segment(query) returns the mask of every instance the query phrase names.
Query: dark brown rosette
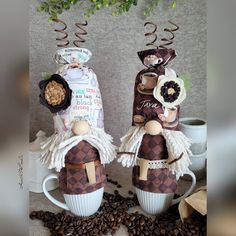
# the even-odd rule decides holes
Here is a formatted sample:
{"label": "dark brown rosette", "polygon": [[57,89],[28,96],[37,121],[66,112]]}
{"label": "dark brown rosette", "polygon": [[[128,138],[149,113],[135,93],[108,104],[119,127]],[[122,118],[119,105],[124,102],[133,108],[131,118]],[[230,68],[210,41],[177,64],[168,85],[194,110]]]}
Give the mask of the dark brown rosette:
{"label": "dark brown rosette", "polygon": [[72,90],[70,89],[68,84],[65,79],[64,79],[58,74],[53,74],[49,79],[40,81],[39,83],[40,93],[40,103],[48,108],[52,113],[56,113],[62,110],[66,110],[71,104]]}

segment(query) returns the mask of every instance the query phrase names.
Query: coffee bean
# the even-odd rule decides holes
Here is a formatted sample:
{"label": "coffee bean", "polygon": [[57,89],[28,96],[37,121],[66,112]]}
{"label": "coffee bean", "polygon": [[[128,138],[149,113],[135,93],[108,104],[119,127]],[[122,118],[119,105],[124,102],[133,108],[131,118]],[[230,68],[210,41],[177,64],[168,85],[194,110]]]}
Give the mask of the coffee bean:
{"label": "coffee bean", "polygon": [[115,195],[118,195],[120,193],[118,192],[120,191],[116,190],[114,191]]}
{"label": "coffee bean", "polygon": [[68,235],[68,236],[73,234],[74,232],[74,228],[72,227],[68,228],[66,231],[66,235]]}
{"label": "coffee bean", "polygon": [[130,195],[131,195],[135,194],[131,191],[128,191],[129,196]]}
{"label": "coffee bean", "polygon": [[131,216],[130,220],[133,221],[135,220],[135,216],[133,216],[135,215]]}
{"label": "coffee bean", "polygon": [[141,226],[145,224],[145,220],[143,218],[140,220],[140,224]]}
{"label": "coffee bean", "polygon": [[139,205],[136,194],[131,191],[127,192],[133,197],[123,197],[116,189],[113,194],[105,192],[103,197],[104,201],[96,214],[89,217],[80,217],[72,216],[65,211],[56,214],[48,211],[35,211],[31,212],[29,217],[33,220],[37,219],[42,221],[45,227],[49,228],[51,236],[63,236],[67,235],[80,236],[100,236],[108,234],[114,235],[119,228],[121,224],[126,225],[129,236],[153,236],[157,235],[178,236],[184,235],[195,236],[206,236],[206,219],[199,214],[195,214],[189,219],[182,223],[179,217],[178,206],[172,206],[164,213],[156,217],[154,220],[138,212],[130,213],[127,212],[130,208]]}

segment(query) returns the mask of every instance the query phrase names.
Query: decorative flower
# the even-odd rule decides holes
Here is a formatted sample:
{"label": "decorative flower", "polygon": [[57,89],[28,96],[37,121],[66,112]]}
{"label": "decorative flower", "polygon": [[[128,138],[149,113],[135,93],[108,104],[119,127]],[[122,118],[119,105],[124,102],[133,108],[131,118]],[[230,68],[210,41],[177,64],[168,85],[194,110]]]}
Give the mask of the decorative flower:
{"label": "decorative flower", "polygon": [[41,92],[40,93],[40,103],[48,108],[52,113],[56,113],[62,110],[66,109],[71,105],[71,101],[72,91],[69,87],[69,86],[65,79],[64,79],[58,74],[53,74],[49,79],[40,81],[39,86]]}
{"label": "decorative flower", "polygon": [[172,74],[167,74],[169,75],[163,75],[159,76],[158,82],[156,87],[154,88],[153,93],[154,97],[164,106],[167,108],[173,108],[183,102],[183,101],[186,97],[186,93],[183,80],[177,77]]}

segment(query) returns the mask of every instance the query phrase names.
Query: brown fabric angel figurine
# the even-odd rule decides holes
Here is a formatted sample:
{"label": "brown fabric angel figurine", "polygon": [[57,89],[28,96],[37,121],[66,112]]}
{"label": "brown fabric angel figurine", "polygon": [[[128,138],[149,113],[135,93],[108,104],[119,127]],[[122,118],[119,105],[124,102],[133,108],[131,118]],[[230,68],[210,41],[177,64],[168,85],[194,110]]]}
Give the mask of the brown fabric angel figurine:
{"label": "brown fabric angel figurine", "polygon": [[[121,145],[119,151],[120,156],[118,160],[124,167],[133,167],[132,182],[135,187],[139,202],[143,209],[149,213],[154,214],[160,213],[170,205],[177,187],[177,181],[180,176],[190,172],[188,168],[190,161],[188,155],[191,142],[179,130],[178,124],[179,114],[179,104],[185,99],[186,95],[183,80],[177,77],[175,71],[167,66],[169,62],[176,57],[175,50],[166,48],[166,43],[155,48],[138,52],[138,56],[146,68],[139,72],[135,81],[134,92],[133,113],[132,126],[124,137],[121,138]],[[176,28],[167,30],[173,35],[178,28],[175,24],[171,22]],[[159,199],[163,202],[168,201],[168,204],[154,203]],[[174,37],[170,39],[161,39],[168,42],[168,46]],[[157,27],[154,25],[155,29],[151,34],[153,35]],[[154,45],[154,40],[152,43],[146,45]],[[150,35],[148,32],[145,36]]]}

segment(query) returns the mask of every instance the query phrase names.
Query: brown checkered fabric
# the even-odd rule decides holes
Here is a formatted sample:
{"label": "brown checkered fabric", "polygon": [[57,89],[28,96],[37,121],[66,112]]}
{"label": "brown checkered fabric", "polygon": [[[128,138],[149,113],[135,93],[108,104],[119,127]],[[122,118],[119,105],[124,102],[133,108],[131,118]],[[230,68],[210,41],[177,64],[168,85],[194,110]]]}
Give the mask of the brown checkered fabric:
{"label": "brown checkered fabric", "polygon": [[59,180],[59,187],[61,192],[65,194],[83,194],[92,192],[100,188],[105,186],[106,181],[106,177],[105,172],[103,165],[99,164],[101,165],[95,167],[96,171],[96,183],[91,185],[92,184],[89,184],[87,176],[86,171],[85,169],[81,169],[77,170],[68,168],[64,168],[60,171]]}
{"label": "brown checkered fabric", "polygon": [[[163,193],[172,193],[176,191],[177,187],[177,181],[174,175],[169,170],[165,168],[159,169],[148,169],[147,181],[141,180],[139,179],[139,175],[140,167],[136,165],[133,169],[133,185],[138,188],[142,190],[150,192]],[[142,143],[140,147],[138,157],[148,160],[162,160],[168,158],[168,154],[165,139],[160,135],[156,135],[154,136],[146,134],[144,135]]]}
{"label": "brown checkered fabric", "polygon": [[69,151],[66,156],[66,163],[73,164],[78,164],[90,162],[95,160],[99,160],[99,155],[97,149],[95,148],[87,142],[85,141],[81,141],[80,143],[75,146],[70,150]]}
{"label": "brown checkered fabric", "polygon": [[70,164],[71,168],[67,166],[60,171],[59,176],[59,187],[61,192],[65,194],[80,194],[89,193],[94,191],[100,188],[105,186],[106,181],[106,177],[104,168],[102,164],[98,164],[95,168],[96,174],[96,184],[89,184],[86,172],[86,169],[76,169],[72,166],[93,161],[99,160],[99,154],[97,150],[91,145],[87,141],[82,141],[68,152],[65,158],[66,163]]}
{"label": "brown checkered fabric", "polygon": [[133,183],[134,186],[144,191],[158,193],[173,193],[176,191],[177,187],[177,181],[174,175],[169,170],[165,168],[159,169],[150,169],[148,170],[147,181],[141,180],[139,179],[139,175],[140,167],[136,165],[133,169],[132,179]]}
{"label": "brown checkered fabric", "polygon": [[138,156],[141,158],[148,160],[161,160],[166,159],[168,158],[168,154],[166,146],[166,142],[163,136],[159,135],[152,136],[152,135],[145,134],[143,138],[143,140],[139,150]]}

